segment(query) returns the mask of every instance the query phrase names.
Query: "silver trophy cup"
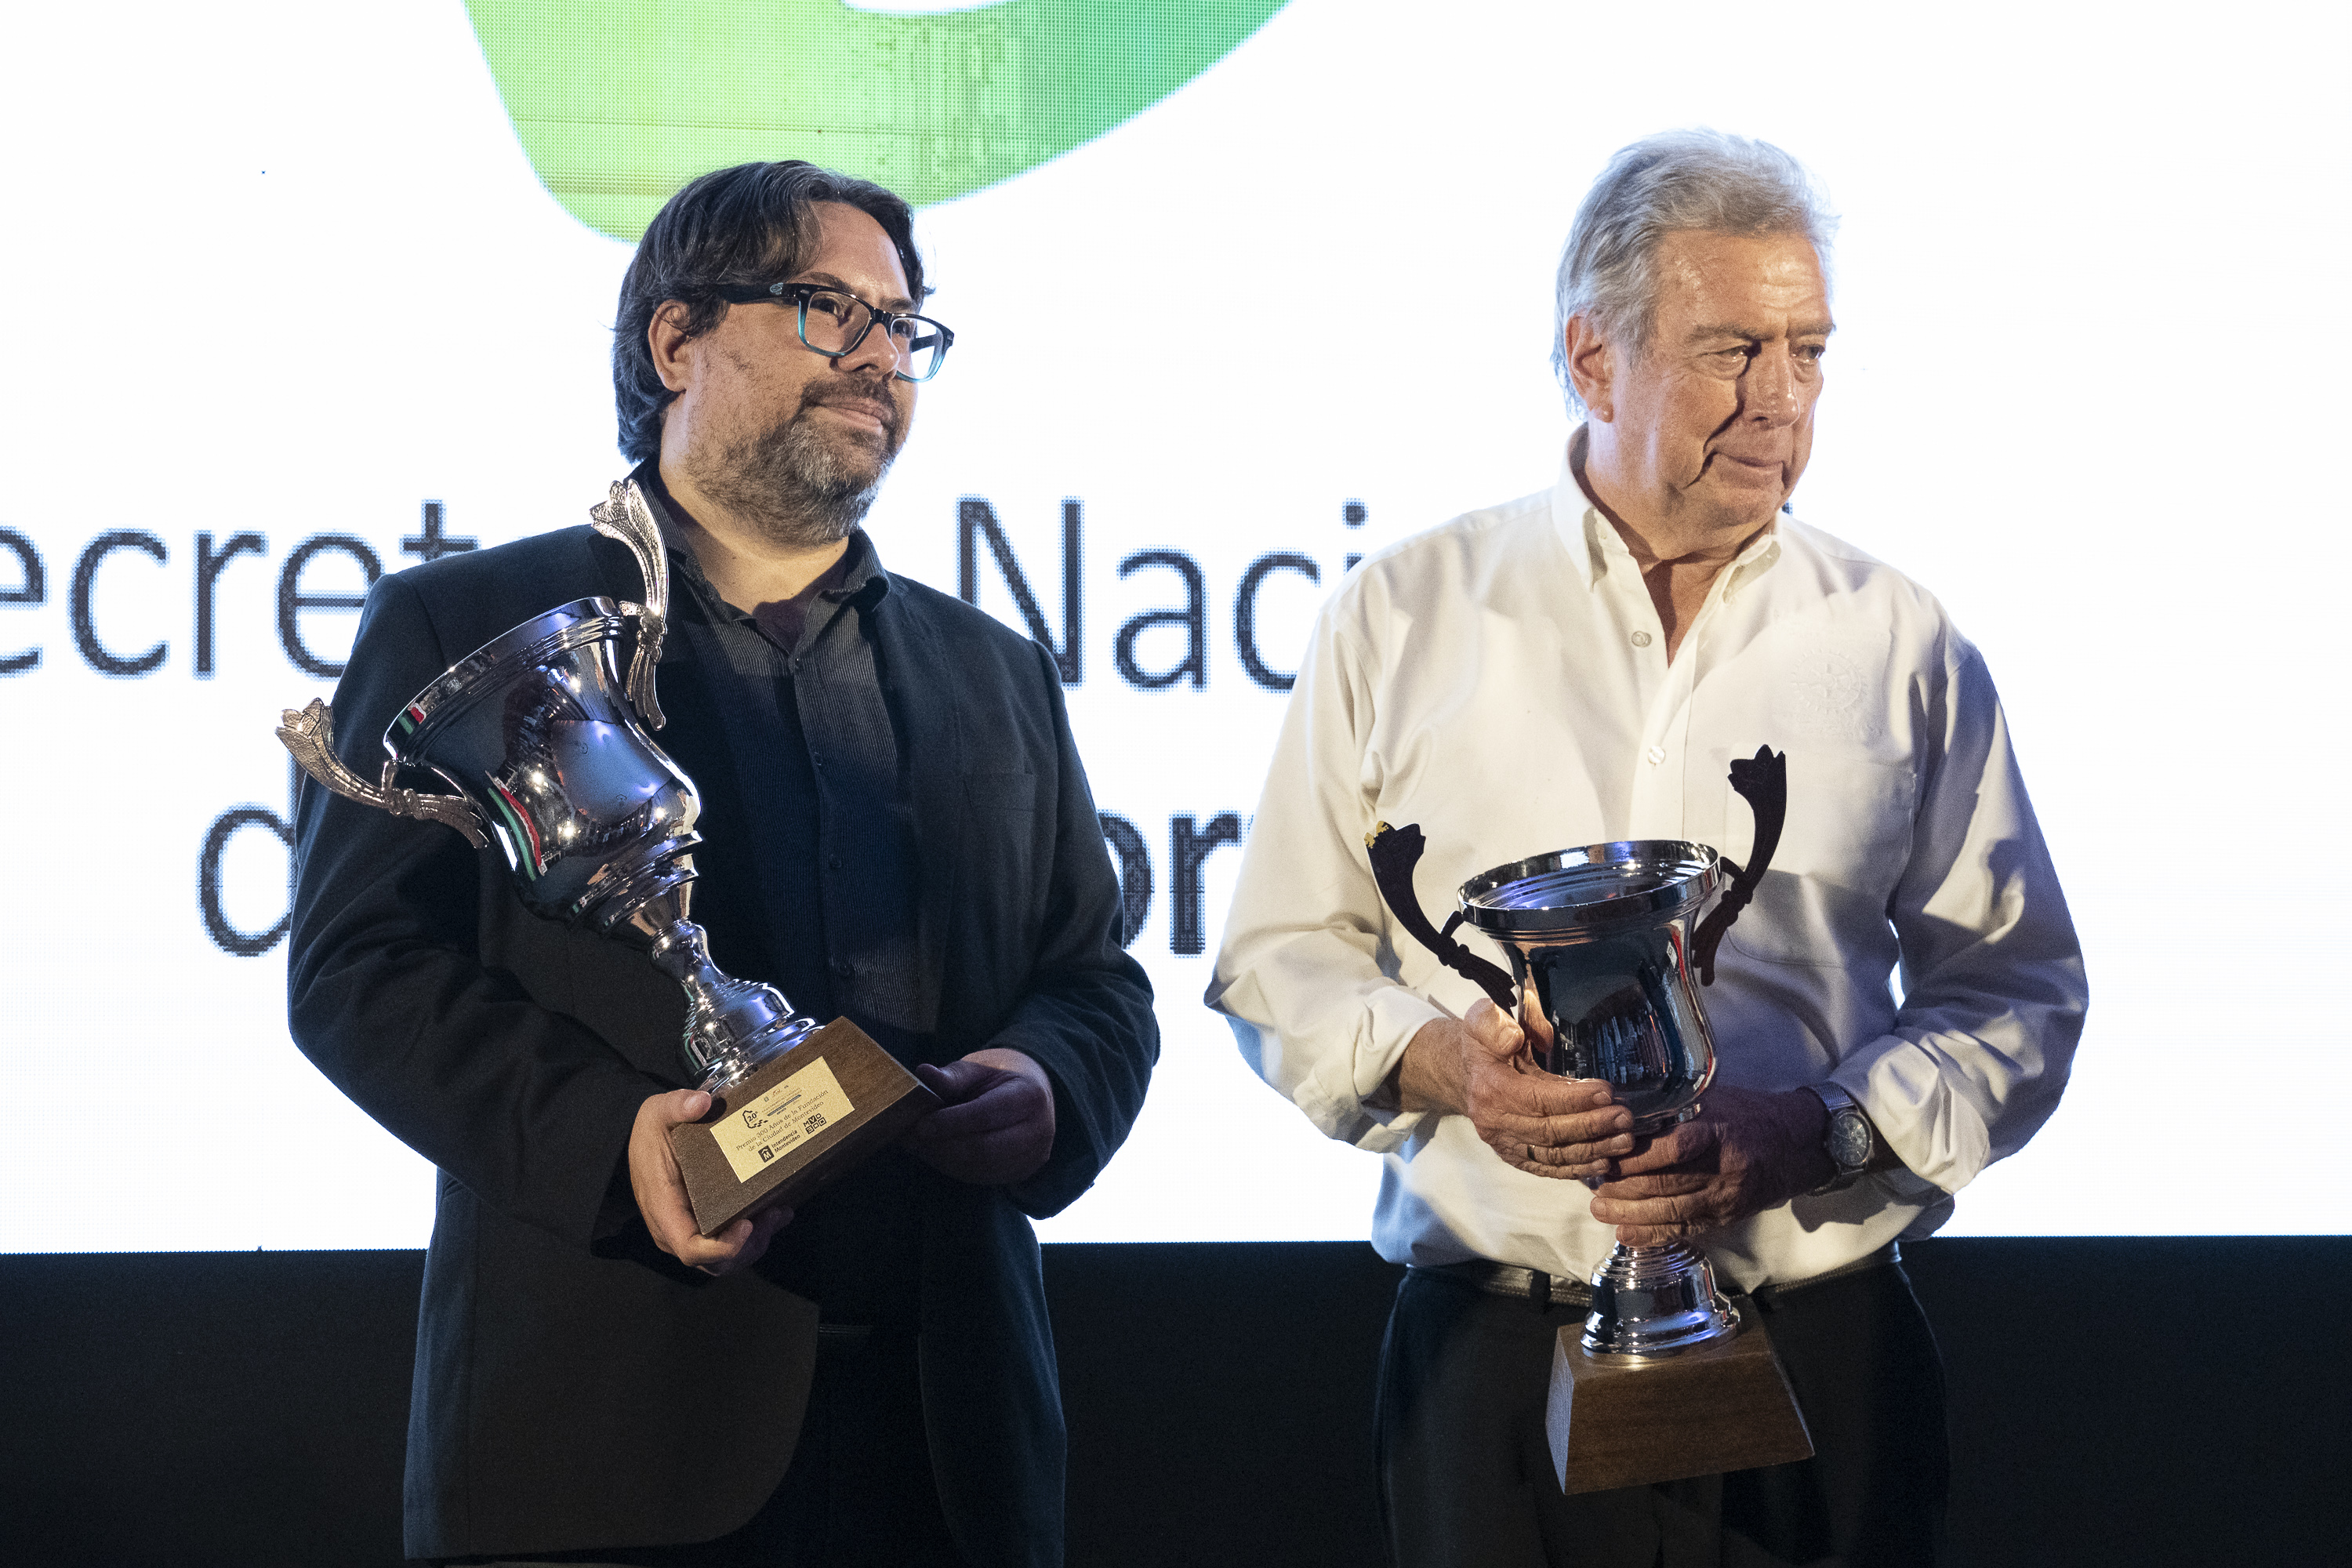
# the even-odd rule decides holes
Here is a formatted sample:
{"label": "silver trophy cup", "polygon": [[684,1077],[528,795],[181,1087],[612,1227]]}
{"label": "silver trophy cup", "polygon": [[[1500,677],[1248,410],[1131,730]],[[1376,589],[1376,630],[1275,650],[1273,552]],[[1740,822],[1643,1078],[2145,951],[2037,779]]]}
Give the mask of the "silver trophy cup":
{"label": "silver trophy cup", "polygon": [[[1716,1050],[1690,959],[1696,917],[1723,880],[1715,849],[1685,841],[1650,840],[1603,844],[1565,850],[1491,869],[1464,885],[1459,897],[1465,921],[1503,946],[1520,986],[1532,986],[1536,1009],[1554,1031],[1549,1046],[1534,1041],[1536,1065],[1570,1079],[1603,1080],[1632,1114],[1634,1136],[1654,1135],[1696,1114],[1717,1068]],[[1738,1327],[1737,1312],[1717,1290],[1708,1259],[1680,1242],[1636,1248],[1619,1243],[1591,1279],[1592,1304],[1581,1342],[1595,1354],[1660,1354],[1727,1334]]]}
{"label": "silver trophy cup", "polygon": [[[1454,968],[1476,982],[1508,1013],[1528,994],[1553,1037],[1530,1042],[1537,1067],[1570,1079],[1603,1080],[1632,1114],[1634,1136],[1654,1136],[1696,1114],[1717,1062],[1701,991],[1712,980],[1715,948],[1763,877],[1778,841],[1785,810],[1785,757],[1761,748],[1755,758],[1733,763],[1732,783],[1756,813],[1755,847],[1745,869],[1704,845],[1678,840],[1625,841],[1570,848],[1493,868],[1461,886],[1458,910],[1442,931],[1432,930],[1412,899],[1410,872],[1423,848],[1418,826],[1381,830],[1370,843],[1377,880],[1401,922]],[[1704,1255],[1675,1242],[1654,1247],[1617,1246],[1591,1278],[1592,1305],[1580,1342],[1594,1355],[1636,1357],[1667,1354],[1729,1334],[1739,1325]],[[1463,923],[1487,935],[1508,955],[1510,973],[1465,951],[1451,935]]]}
{"label": "silver trophy cup", "polygon": [[[332,713],[323,700],[285,713],[278,735],[308,774],[338,795],[403,816],[447,824],[479,849],[494,840],[503,852],[523,905],[541,916],[578,925],[636,947],[688,994],[682,1047],[688,1079],[719,1095],[819,1026],[771,986],[728,977],[709,962],[705,931],[689,918],[699,800],[693,784],[646,733],[664,724],[653,687],[664,631],[668,574],[658,527],[633,483],[622,480],[592,513],[596,528],[632,548],[646,576],[648,606],[596,597],[579,600],[527,620],[457,662],[409,701],[382,738],[387,760],[374,783],[347,768],[333,751]],[[397,781],[423,774],[437,778],[455,794],[412,790]],[[625,689],[619,675],[618,652],[631,632],[636,643]]]}

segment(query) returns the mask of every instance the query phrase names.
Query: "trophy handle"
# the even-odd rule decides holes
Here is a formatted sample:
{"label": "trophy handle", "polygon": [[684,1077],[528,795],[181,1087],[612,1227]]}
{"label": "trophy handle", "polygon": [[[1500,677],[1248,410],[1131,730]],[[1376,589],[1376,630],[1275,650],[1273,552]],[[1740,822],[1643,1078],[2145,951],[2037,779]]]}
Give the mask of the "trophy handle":
{"label": "trophy handle", "polygon": [[1382,899],[1400,924],[1446,965],[1478,985],[1507,1015],[1515,1015],[1517,1005],[1516,988],[1507,971],[1475,955],[1451,935],[1465,917],[1457,910],[1442,931],[1433,926],[1418,904],[1411,877],[1425,848],[1425,839],[1417,824],[1396,829],[1382,821],[1366,837],[1369,858]]}
{"label": "trophy handle", "polygon": [[1786,752],[1774,753],[1767,744],[1750,759],[1736,759],[1730,763],[1729,778],[1733,790],[1748,802],[1755,822],[1750,860],[1745,868],[1727,858],[1721,862],[1734,879],[1719,902],[1701,921],[1693,938],[1693,961],[1703,985],[1712,985],[1716,952],[1722,939],[1751,898],[1768,870],[1784,826],[1787,796]]}
{"label": "trophy handle", "polygon": [[333,751],[332,711],[324,700],[313,699],[303,710],[283,710],[277,735],[304,772],[333,793],[400,816],[442,823],[461,832],[475,849],[488,847],[489,841],[475,806],[462,797],[419,792],[389,785],[390,763],[384,785],[373,784],[346,767]]}
{"label": "trophy handle", "polygon": [[646,602],[637,608],[639,625],[637,641],[627,680],[627,696],[649,730],[658,731],[667,724],[656,693],[656,676],[666,632],[666,616],[668,593],[667,556],[661,531],[634,479],[614,481],[607,500],[591,509],[592,522],[596,531],[626,545],[637,561],[646,588]]}

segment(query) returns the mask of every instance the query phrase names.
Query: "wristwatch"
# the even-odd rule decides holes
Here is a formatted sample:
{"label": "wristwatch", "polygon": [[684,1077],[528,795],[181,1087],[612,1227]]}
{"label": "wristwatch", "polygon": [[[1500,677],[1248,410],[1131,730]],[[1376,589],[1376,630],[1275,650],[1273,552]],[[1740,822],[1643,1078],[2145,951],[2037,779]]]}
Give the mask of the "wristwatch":
{"label": "wristwatch", "polygon": [[1807,1195],[1815,1195],[1840,1191],[1853,1184],[1865,1172],[1877,1150],[1875,1129],[1849,1093],[1833,1083],[1805,1085],[1825,1106],[1829,1119],[1821,1147],[1834,1167],[1832,1177]]}

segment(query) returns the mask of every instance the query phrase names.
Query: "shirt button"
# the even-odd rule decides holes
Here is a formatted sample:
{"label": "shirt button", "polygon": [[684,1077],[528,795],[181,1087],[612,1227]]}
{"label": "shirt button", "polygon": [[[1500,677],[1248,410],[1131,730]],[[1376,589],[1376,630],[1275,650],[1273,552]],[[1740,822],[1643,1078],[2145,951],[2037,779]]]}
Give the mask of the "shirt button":
{"label": "shirt button", "polygon": [[839,856],[830,856],[827,860],[827,865],[830,869],[839,870],[844,863]]}
{"label": "shirt button", "polygon": [[1652,636],[1644,630],[1636,630],[1632,634],[1631,638],[1633,645],[1638,647],[1647,647],[1652,642]]}
{"label": "shirt button", "polygon": [[833,962],[832,968],[835,973],[841,976],[847,976],[851,974],[853,966],[849,962],[844,959],[837,959]]}
{"label": "shirt button", "polygon": [[1647,751],[1645,754],[1648,762],[1654,766],[1662,763],[1666,754],[1663,747],[1653,745]]}

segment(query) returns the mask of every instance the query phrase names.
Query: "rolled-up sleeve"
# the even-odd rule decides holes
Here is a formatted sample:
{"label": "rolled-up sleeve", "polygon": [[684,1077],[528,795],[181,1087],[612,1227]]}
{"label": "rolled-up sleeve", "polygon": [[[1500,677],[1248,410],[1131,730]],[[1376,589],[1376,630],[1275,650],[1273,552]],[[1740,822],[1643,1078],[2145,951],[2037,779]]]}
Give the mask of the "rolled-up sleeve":
{"label": "rolled-up sleeve", "polygon": [[1844,1054],[1832,1077],[1862,1105],[1909,1172],[1948,1194],[1968,1184],[1990,1163],[2019,1150],[2053,1114],[2066,1081],[2088,1005],[2083,955],[2054,868],[2025,792],[1997,694],[1980,656],[1958,640],[1928,718],[1939,745],[1928,762],[1914,824],[1911,858],[1887,912],[1901,945],[1904,998],[1889,1033]]}

